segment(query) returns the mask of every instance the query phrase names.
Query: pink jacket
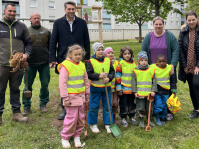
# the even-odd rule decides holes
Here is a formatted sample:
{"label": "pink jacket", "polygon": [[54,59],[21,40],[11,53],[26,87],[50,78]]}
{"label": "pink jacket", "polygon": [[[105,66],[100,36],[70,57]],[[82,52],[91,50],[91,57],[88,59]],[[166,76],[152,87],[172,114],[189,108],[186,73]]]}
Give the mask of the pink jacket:
{"label": "pink jacket", "polygon": [[59,81],[60,95],[62,99],[63,97],[63,101],[70,100],[68,101],[72,104],[69,106],[81,106],[86,102],[84,101],[88,98],[90,98],[90,85],[89,85],[87,72],[85,70],[84,76],[85,92],[78,94],[68,94],[67,87],[67,83],[69,74],[68,73],[66,69],[62,66],[61,65],[59,77]]}

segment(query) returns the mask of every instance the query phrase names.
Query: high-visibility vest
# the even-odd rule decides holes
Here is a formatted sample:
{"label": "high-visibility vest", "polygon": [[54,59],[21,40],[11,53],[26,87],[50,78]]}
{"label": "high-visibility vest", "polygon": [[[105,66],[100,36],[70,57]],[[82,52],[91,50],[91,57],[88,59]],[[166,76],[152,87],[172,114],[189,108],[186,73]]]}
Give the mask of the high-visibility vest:
{"label": "high-visibility vest", "polygon": [[137,84],[137,92],[139,96],[147,96],[151,93],[152,85],[152,79],[155,73],[155,69],[150,66],[149,67],[147,70],[141,70],[135,69],[133,70],[136,76]]}
{"label": "high-visibility vest", "polygon": [[152,64],[151,67],[153,67],[155,70],[155,75],[157,84],[161,86],[161,87],[165,89],[170,90],[170,79],[171,65],[166,64],[168,65],[164,68],[161,68],[156,65],[157,64]]}
{"label": "high-visibility vest", "polygon": [[78,94],[84,92],[85,92],[84,76],[85,72],[85,65],[84,63],[80,61],[79,64],[76,64],[67,59],[65,60],[60,64],[59,64],[57,68],[58,68],[58,72],[60,72],[60,66],[62,66],[67,70],[69,75],[67,83],[67,90],[69,94]]}
{"label": "high-visibility vest", "polygon": [[121,81],[121,85],[128,87],[130,87],[133,85],[131,84],[132,78],[132,74],[133,70],[137,65],[133,60],[133,63],[126,62],[125,60],[122,60],[119,62],[122,67],[122,72]]}
{"label": "high-visibility vest", "polygon": [[[99,62],[98,60],[94,59],[95,58],[90,59],[90,61],[93,67],[94,71],[94,73],[101,74],[103,72],[102,69],[103,68],[104,68],[104,72],[108,75],[109,74],[110,66],[110,59],[105,57],[103,62]],[[100,80],[96,81],[91,80],[91,85],[95,86],[96,87],[102,88],[106,86],[105,85],[103,81],[103,79],[98,79]],[[111,86],[111,82],[108,82],[107,85],[107,87],[110,87]]]}
{"label": "high-visibility vest", "polygon": [[[116,88],[115,83],[115,77],[114,77],[111,83],[111,89],[115,89]],[[116,74],[116,69],[118,65],[118,61],[116,59],[113,64],[113,65],[115,72],[115,76]]]}

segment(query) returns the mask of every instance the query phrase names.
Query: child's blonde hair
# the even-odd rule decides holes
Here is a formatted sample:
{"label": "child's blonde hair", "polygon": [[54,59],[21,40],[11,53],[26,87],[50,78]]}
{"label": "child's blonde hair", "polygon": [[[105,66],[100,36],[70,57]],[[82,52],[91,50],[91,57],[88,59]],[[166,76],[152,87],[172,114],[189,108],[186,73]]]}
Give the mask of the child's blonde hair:
{"label": "child's blonde hair", "polygon": [[76,50],[81,49],[82,53],[82,60],[84,58],[85,54],[85,53],[84,49],[80,46],[76,44],[74,45],[73,45],[69,47],[68,48],[67,56],[66,57],[70,59],[70,56],[73,50]]}

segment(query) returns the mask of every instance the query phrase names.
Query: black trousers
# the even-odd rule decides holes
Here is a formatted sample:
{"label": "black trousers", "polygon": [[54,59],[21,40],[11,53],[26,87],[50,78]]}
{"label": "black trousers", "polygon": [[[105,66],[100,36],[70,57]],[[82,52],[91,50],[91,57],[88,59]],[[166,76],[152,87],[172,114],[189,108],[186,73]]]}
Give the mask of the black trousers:
{"label": "black trousers", "polygon": [[199,75],[187,74],[187,80],[189,87],[190,96],[192,101],[193,106],[195,110],[199,110]]}
{"label": "black trousers", "polygon": [[135,102],[135,98],[134,94],[121,94],[123,95],[119,96],[120,100],[119,102],[120,110],[119,116],[122,118],[126,118],[127,116],[127,114],[130,118],[134,116],[135,114],[136,106]]}
{"label": "black trousers", "polygon": [[23,76],[23,71],[19,70],[15,72],[9,72],[13,69],[11,67],[1,66],[0,67],[0,115],[4,114],[3,113],[4,106],[5,102],[5,94],[7,86],[8,81],[9,82],[10,92],[10,105],[11,103],[13,113],[20,113],[20,105],[21,107],[20,98],[20,92],[19,87],[21,84]]}

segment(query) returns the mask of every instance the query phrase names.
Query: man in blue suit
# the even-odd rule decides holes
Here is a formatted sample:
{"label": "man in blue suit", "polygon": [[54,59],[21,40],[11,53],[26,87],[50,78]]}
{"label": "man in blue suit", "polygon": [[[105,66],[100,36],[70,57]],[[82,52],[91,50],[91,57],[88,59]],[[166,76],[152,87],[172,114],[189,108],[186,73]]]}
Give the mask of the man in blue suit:
{"label": "man in blue suit", "polygon": [[[76,8],[76,3],[72,2],[73,1],[69,1],[64,4],[65,9],[65,13],[66,13],[62,18],[58,19],[54,22],[52,34],[50,44],[50,56],[49,60],[50,64],[49,64],[51,68],[65,60],[69,45],[70,46],[76,44],[80,45],[81,47],[85,49],[86,54],[84,59],[86,60],[90,59],[90,43],[87,25],[85,20],[82,19],[75,16]],[[65,116],[66,112],[62,102],[61,100],[62,109],[63,109],[62,113],[61,113],[58,118],[59,120],[63,120]],[[54,72],[58,73],[56,67]],[[58,43],[58,48],[57,46]]]}

